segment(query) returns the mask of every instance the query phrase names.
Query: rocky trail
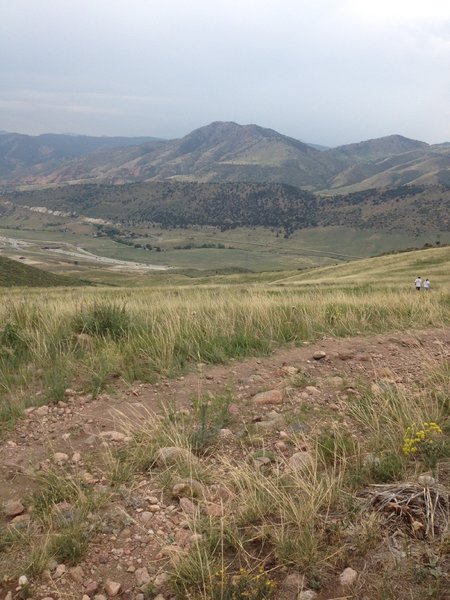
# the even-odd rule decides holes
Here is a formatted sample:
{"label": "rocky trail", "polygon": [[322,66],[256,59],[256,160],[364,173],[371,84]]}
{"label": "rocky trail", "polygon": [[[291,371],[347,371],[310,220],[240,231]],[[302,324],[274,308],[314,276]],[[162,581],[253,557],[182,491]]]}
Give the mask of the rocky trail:
{"label": "rocky trail", "polygon": [[[233,425],[221,431],[221,453],[238,456],[242,453],[237,436],[239,430],[253,423],[267,438],[267,447],[289,459],[294,450],[284,442],[290,431],[301,430],[302,422],[287,418],[293,408],[301,406],[319,419],[345,419],[345,401],[351,393],[357,396],[362,385],[374,388],[386,382],[402,387],[420,379],[432,360],[450,359],[450,329],[433,329],[353,338],[326,338],[314,343],[278,349],[267,357],[231,361],[228,365],[194,365],[189,373],[175,379],[163,379],[155,383],[126,386],[122,383],[93,399],[75,390],[66,390],[64,402],[27,409],[27,415],[0,441],[0,506],[4,506],[2,521],[26,527],[30,514],[29,497],[39,480],[39,475],[53,469],[70,469],[77,472],[87,485],[99,489],[106,488],[107,458],[127,440],[129,423],[141,423],[148,412],[161,413],[169,407],[178,412],[192,410],[193,399],[231,393],[232,401],[229,409],[235,417]],[[186,517],[192,509],[189,498],[169,497],[150,476],[139,478],[125,493],[113,492],[104,511],[103,525],[90,542],[88,552],[76,567],[53,563],[31,586],[31,597],[37,600],[66,598],[83,600],[108,598],[169,600],[173,597],[167,588],[168,557],[193,543],[192,534],[186,527]],[[296,600],[350,598],[346,593],[345,578],[327,590],[302,596],[289,590],[289,577],[296,579],[294,574],[286,572],[281,579],[278,600]],[[23,597],[16,580],[0,582],[0,600]],[[208,514],[216,516],[218,490],[211,485]],[[292,378],[301,372],[305,385],[292,386]],[[214,454],[204,459],[214,468],[216,458]]]}

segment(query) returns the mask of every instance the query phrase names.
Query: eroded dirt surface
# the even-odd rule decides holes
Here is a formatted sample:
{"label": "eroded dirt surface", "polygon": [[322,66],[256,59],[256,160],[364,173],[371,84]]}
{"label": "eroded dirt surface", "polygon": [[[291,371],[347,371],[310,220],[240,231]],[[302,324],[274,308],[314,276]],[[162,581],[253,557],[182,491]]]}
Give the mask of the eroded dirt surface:
{"label": "eroded dirt surface", "polygon": [[[344,406],[349,394],[359,394],[358,389],[385,381],[402,387],[426,374],[432,361],[450,358],[450,329],[432,329],[391,334],[339,339],[325,338],[318,342],[276,350],[271,356],[231,362],[227,365],[209,366],[203,364],[195,365],[189,374],[173,380],[162,380],[154,384],[135,384],[127,388],[119,386],[94,399],[68,390],[66,399],[58,405],[32,409],[0,443],[0,505],[6,501],[22,499],[23,503],[36,485],[36,475],[54,467],[59,453],[66,455],[67,466],[77,470],[95,487],[105,484],[105,450],[118,448],[122,441],[120,434],[127,434],[130,421],[141,423],[147,412],[191,410],[193,400],[209,395],[232,394],[237,428],[265,419],[265,415],[274,411],[287,415],[294,407],[302,406],[320,415],[324,412],[339,419],[345,419]],[[143,477],[127,495],[113,494],[105,518],[105,529],[93,539],[88,553],[81,563],[79,573],[47,571],[45,578],[33,586],[32,598],[82,598],[84,593],[102,600],[107,580],[119,582],[122,588],[117,597],[142,600],[135,571],[145,566],[153,582],[163,573],[169,546],[184,547],[189,534],[182,524],[186,517],[177,501],[169,501],[150,479]],[[258,392],[280,390],[284,396],[282,404],[255,404],[252,400]],[[0,580],[0,599],[10,591],[14,597],[17,581],[3,584]],[[268,442],[276,451],[287,452],[276,447],[279,431],[268,433]],[[158,581],[154,594],[145,597],[154,598],[159,593],[168,600],[171,596]],[[306,385],[292,386],[292,378],[296,372],[307,378]],[[228,444],[233,455],[235,443],[224,438],[220,452],[226,453]],[[318,350],[326,354],[322,359],[312,358]],[[322,599],[338,597],[334,595],[320,595]],[[159,506],[149,512],[149,506]]]}

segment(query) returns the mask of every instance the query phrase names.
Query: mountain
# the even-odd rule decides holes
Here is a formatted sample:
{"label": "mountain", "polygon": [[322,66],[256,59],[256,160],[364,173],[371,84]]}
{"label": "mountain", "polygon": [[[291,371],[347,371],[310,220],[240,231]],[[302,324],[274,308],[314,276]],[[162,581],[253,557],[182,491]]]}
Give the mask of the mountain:
{"label": "mountain", "polygon": [[[63,160],[61,150],[56,164],[45,148],[25,159],[18,166],[11,159],[11,149],[7,154],[6,164],[1,140],[10,136],[0,136],[0,184],[6,185],[45,185],[80,182],[96,182],[120,184],[141,181],[154,181],[171,180],[223,183],[227,182],[284,183],[310,190],[333,190],[352,191],[370,188],[408,184],[446,184],[450,182],[450,148],[445,144],[431,146],[423,142],[395,135],[329,149],[318,148],[272,130],[255,125],[241,125],[231,122],[214,122],[191,132],[180,139],[165,141],[152,140],[135,145],[123,144],[119,147],[97,145],[94,152],[87,153],[87,144],[74,156]],[[69,151],[71,137],[66,135],[66,155]],[[93,138],[98,140],[118,138]],[[27,153],[22,149],[22,157]]]}
{"label": "mountain", "polygon": [[39,172],[39,166],[48,170],[57,168],[60,164],[91,153],[101,150],[131,146],[139,146],[145,143],[152,142],[157,144],[161,140],[145,137],[97,137],[68,134],[45,134],[36,136],[14,133],[0,132],[0,178],[17,179],[28,176],[33,171]]}

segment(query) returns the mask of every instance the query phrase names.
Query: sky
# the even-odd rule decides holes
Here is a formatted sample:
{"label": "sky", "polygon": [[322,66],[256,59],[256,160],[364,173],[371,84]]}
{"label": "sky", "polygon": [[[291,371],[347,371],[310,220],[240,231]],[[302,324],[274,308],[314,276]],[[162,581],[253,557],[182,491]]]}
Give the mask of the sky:
{"label": "sky", "polygon": [[254,123],[307,142],[332,146],[395,134],[434,143],[450,141],[450,0],[225,0],[0,0],[0,129],[36,135],[44,132],[177,138],[213,121],[232,121],[242,124]]}

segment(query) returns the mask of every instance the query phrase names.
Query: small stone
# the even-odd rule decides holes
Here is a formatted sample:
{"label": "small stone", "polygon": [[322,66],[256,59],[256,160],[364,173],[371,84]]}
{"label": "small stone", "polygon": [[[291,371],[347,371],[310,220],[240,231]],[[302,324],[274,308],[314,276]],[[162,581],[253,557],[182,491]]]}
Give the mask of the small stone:
{"label": "small stone", "polygon": [[83,594],[82,599],[83,600],[90,600],[90,596],[86,594]]}
{"label": "small stone", "polygon": [[45,406],[41,406],[35,409],[34,414],[40,416],[44,416],[48,414],[49,409],[47,405],[43,405]]}
{"label": "small stone", "polygon": [[169,580],[169,574],[166,572],[162,572],[156,576],[153,582],[156,587],[159,588],[163,587]]}
{"label": "small stone", "polygon": [[68,389],[65,389],[64,394],[65,397],[72,397],[77,395],[77,392],[74,390],[70,388],[66,388]]}
{"label": "small stone", "polygon": [[22,588],[28,585],[28,579],[26,575],[21,575],[18,579],[18,585],[21,589]]}
{"label": "small stone", "polygon": [[69,458],[69,456],[65,453],[60,452],[56,452],[53,456],[54,462],[58,465],[62,465],[68,462]]}
{"label": "small stone", "polygon": [[81,566],[76,566],[69,569],[69,575],[72,579],[74,581],[81,584],[82,583],[84,579],[84,575],[83,570]]}
{"label": "small stone", "polygon": [[197,463],[197,458],[190,451],[184,448],[176,447],[163,447],[158,450],[156,458],[156,464],[161,467],[175,465],[181,462],[188,463]]}
{"label": "small stone", "polygon": [[66,574],[67,570],[65,564],[61,563],[62,564],[58,564],[55,570],[54,575],[55,577],[59,578]]}
{"label": "small stone", "polygon": [[263,405],[265,404],[274,405],[283,404],[283,395],[282,391],[277,389],[267,391],[256,394],[253,398],[253,403],[257,405]]}
{"label": "small stone", "polygon": [[128,439],[126,435],[120,432],[116,431],[107,431],[100,433],[100,437],[103,439],[114,442],[124,442]]}
{"label": "small stone", "polygon": [[322,351],[315,351],[313,355],[313,359],[317,361],[320,360],[324,359],[326,356],[326,352]]}
{"label": "small stone", "polygon": [[315,591],[311,590],[305,590],[301,592],[297,595],[297,600],[314,600],[317,598],[317,594]]}
{"label": "small stone", "polygon": [[347,567],[340,575],[339,577],[340,583],[343,587],[349,587],[353,585],[356,581],[358,574],[355,570],[349,567]]}
{"label": "small stone", "polygon": [[184,479],[174,484],[172,491],[172,497],[202,497],[204,492],[203,487],[201,483],[194,479]]}
{"label": "small stone", "polygon": [[98,594],[94,596],[94,600],[107,600],[106,596],[103,594]]}
{"label": "small stone", "polygon": [[91,597],[98,591],[99,586],[98,582],[94,580],[91,580],[85,583],[84,587],[85,591],[88,596]]}
{"label": "small stone", "polygon": [[158,594],[154,599],[155,600],[165,600],[165,598],[162,594]]}
{"label": "small stone", "polygon": [[280,582],[280,591],[283,597],[293,598],[294,594],[298,594],[304,587],[305,579],[304,575],[294,572],[289,574]]}
{"label": "small stone", "polygon": [[223,439],[230,438],[234,437],[234,436],[233,432],[229,429],[228,428],[224,428],[219,430],[219,437]]}
{"label": "small stone", "polygon": [[121,584],[117,582],[110,580],[108,580],[105,584],[105,590],[109,598],[110,597],[116,597],[119,593],[121,590]]}
{"label": "small stone", "polygon": [[296,472],[309,469],[313,467],[314,461],[313,457],[307,450],[302,452],[297,452],[293,454],[290,458],[288,462],[288,466],[291,471],[296,471]]}
{"label": "small stone", "polygon": [[338,376],[332,376],[334,377],[330,377],[329,380],[330,385],[336,388],[340,388],[343,387],[344,383],[344,379],[342,377]]}
{"label": "small stone", "polygon": [[136,569],[135,574],[137,585],[140,587],[149,583],[150,583],[151,579],[151,578],[146,567],[144,567]]}
{"label": "small stone", "polygon": [[320,395],[320,391],[317,387],[313,386],[307,386],[306,385],[305,390],[308,394],[316,395],[316,396]]}
{"label": "small stone", "polygon": [[423,474],[419,476],[417,480],[419,485],[427,487],[433,486],[436,482],[435,478],[428,474]]}
{"label": "small stone", "polygon": [[278,451],[283,452],[287,451],[288,447],[286,443],[283,441],[278,441],[276,442],[275,442],[274,446]]}
{"label": "small stone", "polygon": [[195,515],[198,511],[198,509],[196,505],[189,499],[185,497],[180,498],[180,506],[185,514],[190,515]]}
{"label": "small stone", "polygon": [[4,503],[4,512],[7,518],[12,518],[21,515],[25,512],[25,508],[20,500],[11,500]]}
{"label": "small stone", "polygon": [[153,519],[153,513],[149,511],[143,511],[143,512],[139,514],[139,519],[144,526],[149,526]]}
{"label": "small stone", "polygon": [[77,464],[81,462],[81,456],[80,452],[74,452],[71,458],[71,462],[74,464]]}

